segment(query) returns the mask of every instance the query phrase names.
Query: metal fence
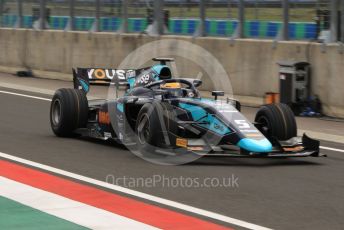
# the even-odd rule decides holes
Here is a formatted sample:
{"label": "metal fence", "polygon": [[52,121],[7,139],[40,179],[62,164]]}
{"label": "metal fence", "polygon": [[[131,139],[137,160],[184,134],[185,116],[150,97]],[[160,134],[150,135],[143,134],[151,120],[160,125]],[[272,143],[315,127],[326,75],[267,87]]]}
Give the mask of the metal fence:
{"label": "metal fence", "polygon": [[0,27],[64,30],[73,30],[98,32],[102,31],[124,33],[146,33],[150,35],[173,34],[196,36],[218,36],[236,38],[264,38],[284,40],[316,40],[321,39],[329,42],[344,41],[344,1],[338,0],[200,0],[74,0],[0,0]]}

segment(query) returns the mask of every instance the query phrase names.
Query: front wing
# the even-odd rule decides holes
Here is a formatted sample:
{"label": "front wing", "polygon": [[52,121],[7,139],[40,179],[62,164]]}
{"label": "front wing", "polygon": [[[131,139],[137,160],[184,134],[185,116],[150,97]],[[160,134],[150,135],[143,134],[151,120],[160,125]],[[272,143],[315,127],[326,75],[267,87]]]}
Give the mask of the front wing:
{"label": "front wing", "polygon": [[295,137],[290,139],[286,141],[278,141],[276,140],[272,141],[273,146],[273,150],[271,152],[265,153],[248,152],[235,146],[215,146],[207,145],[199,146],[195,145],[187,147],[189,151],[193,152],[195,154],[205,156],[220,156],[245,158],[278,158],[301,157],[318,157],[322,156],[325,157],[326,155],[320,153],[319,149],[320,145],[320,142],[311,138],[305,134],[301,137]]}

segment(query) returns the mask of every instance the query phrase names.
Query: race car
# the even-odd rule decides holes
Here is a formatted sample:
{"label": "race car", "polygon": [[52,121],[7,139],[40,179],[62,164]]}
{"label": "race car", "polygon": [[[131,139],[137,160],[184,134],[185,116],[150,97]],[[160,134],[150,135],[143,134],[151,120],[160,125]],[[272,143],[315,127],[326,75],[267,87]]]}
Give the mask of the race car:
{"label": "race car", "polygon": [[[230,98],[221,98],[225,95],[223,91],[212,91],[213,98],[202,98],[197,88],[203,84],[201,80],[189,78],[174,78],[168,63],[174,60],[171,58],[153,58],[159,63],[145,68],[135,69],[117,69],[83,68],[73,69],[74,89],[65,88],[57,90],[51,102],[50,119],[53,132],[60,137],[86,136],[106,140],[111,139],[142,152],[154,154],[179,155],[189,153],[202,156],[259,157],[269,157],[274,158],[320,156],[319,149],[319,141],[312,139],[305,134],[301,137],[297,137],[297,127],[294,115],[288,106],[282,103],[263,105],[256,114],[254,122],[248,121],[240,111],[241,107],[239,102]],[[114,89],[108,99],[88,100],[86,95],[89,91],[91,84],[104,84]],[[117,92],[120,88],[124,88],[125,94],[119,97]]]}

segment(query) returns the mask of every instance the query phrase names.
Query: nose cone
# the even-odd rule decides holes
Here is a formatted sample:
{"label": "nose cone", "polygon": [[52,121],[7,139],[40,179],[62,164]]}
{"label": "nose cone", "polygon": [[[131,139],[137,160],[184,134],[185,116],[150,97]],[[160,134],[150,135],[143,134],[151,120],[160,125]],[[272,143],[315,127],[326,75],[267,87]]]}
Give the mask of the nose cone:
{"label": "nose cone", "polygon": [[265,138],[261,140],[256,140],[248,138],[244,138],[239,141],[237,145],[241,148],[251,152],[258,152],[256,153],[263,152],[271,152],[272,150],[272,144]]}

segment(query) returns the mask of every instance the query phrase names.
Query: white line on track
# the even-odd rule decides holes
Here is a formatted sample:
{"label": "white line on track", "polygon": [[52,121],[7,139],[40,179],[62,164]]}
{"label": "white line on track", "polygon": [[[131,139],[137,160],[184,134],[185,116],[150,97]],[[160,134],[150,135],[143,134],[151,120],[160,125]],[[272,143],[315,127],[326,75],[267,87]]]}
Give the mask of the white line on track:
{"label": "white line on track", "polygon": [[269,230],[269,228],[264,227],[240,220],[223,215],[209,211],[204,210],[177,202],[155,196],[144,193],[126,188],[116,185],[111,184],[98,180],[80,175],[63,170],[42,164],[17,157],[4,153],[0,152],[0,157],[17,162],[37,168],[60,175],[64,176],[105,188],[140,198],[181,210],[182,210],[202,216],[234,225],[249,229],[260,230]]}
{"label": "white line on track", "polygon": [[328,147],[322,146],[320,146],[320,149],[329,150],[331,151],[342,152],[344,153],[344,150],[335,148]]}
{"label": "white line on track", "polygon": [[0,90],[0,93],[8,94],[12,95],[25,97],[35,99],[47,101],[51,101],[51,99],[40,97],[33,96],[24,94],[17,93],[6,91],[4,91]]}

